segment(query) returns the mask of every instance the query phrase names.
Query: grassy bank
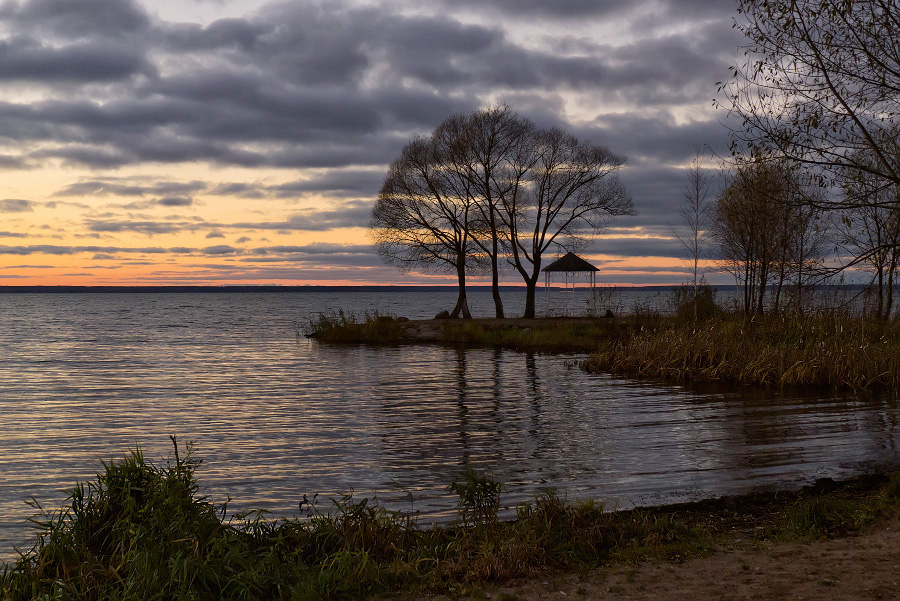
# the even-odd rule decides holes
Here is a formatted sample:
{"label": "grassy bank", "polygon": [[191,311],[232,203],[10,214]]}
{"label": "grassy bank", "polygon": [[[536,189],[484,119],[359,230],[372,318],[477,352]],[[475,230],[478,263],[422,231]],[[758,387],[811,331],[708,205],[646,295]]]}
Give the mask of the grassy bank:
{"label": "grassy bank", "polygon": [[661,320],[656,326],[634,328],[628,335],[598,339],[598,347],[584,366],[591,371],[690,382],[720,382],[774,386],[813,386],[839,390],[900,390],[900,324],[840,315],[782,316],[748,317],[732,314],[718,316],[696,323],[674,319]]}
{"label": "grassy bank", "polygon": [[412,321],[374,314],[366,314],[361,317],[339,312],[321,315],[306,328],[307,335],[321,342],[336,344],[345,343],[382,345],[386,344],[429,343],[506,348],[526,352],[565,353],[587,353],[596,349],[598,340],[618,336],[634,327],[633,320],[589,318],[545,318],[533,320],[517,319],[425,320]]}
{"label": "grassy bank", "polygon": [[348,317],[342,314],[322,318],[310,328],[313,338],[330,343],[396,344],[423,342],[471,346],[491,346],[527,352],[567,353],[591,353],[584,367],[593,372],[683,382],[708,382],[783,387],[799,386],[852,391],[900,391],[900,322],[875,320],[841,314],[748,316],[716,310],[696,322],[680,314],[665,317],[648,311],[613,319],[574,318],[446,320],[404,321],[382,316]]}
{"label": "grassy bank", "polygon": [[2,599],[310,599],[355,597],[394,591],[475,592],[486,583],[553,571],[590,568],[612,561],[633,561],[651,557],[682,558],[711,552],[719,542],[734,538],[781,539],[816,538],[854,530],[900,507],[900,478],[873,477],[823,485],[794,493],[764,494],[675,506],[610,513],[591,501],[567,504],[551,491],[543,492],[533,503],[518,508],[516,521],[498,521],[500,486],[471,472],[450,487],[459,496],[459,520],[444,527],[422,527],[408,514],[388,512],[366,500],[343,498],[326,511],[311,510],[309,518],[269,522],[254,514],[226,520],[226,509],[198,496],[193,459],[177,457],[165,466],[152,465],[137,451],[121,462],[107,465],[96,481],[75,488],[65,509],[43,520],[38,544],[0,575]]}

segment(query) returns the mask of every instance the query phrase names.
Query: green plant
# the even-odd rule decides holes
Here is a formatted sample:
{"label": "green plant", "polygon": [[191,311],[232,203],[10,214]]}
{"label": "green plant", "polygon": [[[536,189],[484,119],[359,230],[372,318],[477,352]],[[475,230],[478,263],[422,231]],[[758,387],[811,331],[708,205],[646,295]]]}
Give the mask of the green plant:
{"label": "green plant", "polygon": [[457,506],[459,519],[464,526],[472,526],[497,523],[500,501],[501,484],[492,480],[486,476],[480,476],[472,467],[467,467],[463,474],[463,482],[452,482],[449,486],[449,490],[458,496]]}

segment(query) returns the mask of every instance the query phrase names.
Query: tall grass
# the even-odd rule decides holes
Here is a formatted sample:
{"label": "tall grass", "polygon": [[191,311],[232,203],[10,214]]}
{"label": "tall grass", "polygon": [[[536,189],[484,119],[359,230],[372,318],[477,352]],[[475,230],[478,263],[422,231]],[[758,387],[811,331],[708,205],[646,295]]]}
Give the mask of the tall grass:
{"label": "tall grass", "polygon": [[[621,331],[633,328],[635,323],[658,322],[658,313],[651,316],[633,316],[627,320],[572,318],[548,318],[524,322],[520,320],[445,320],[429,322],[427,328],[434,336],[427,341],[453,346],[477,346],[505,348],[526,352],[561,353],[588,353],[596,348],[598,339],[618,335]],[[361,317],[339,311],[331,313],[324,313],[311,320],[306,328],[307,335],[321,342],[331,343],[384,344],[416,343],[421,341],[414,333],[421,324],[415,322],[401,321],[390,316],[367,313]]]}
{"label": "tall grass", "polygon": [[318,339],[323,342],[336,343],[353,343],[388,344],[400,342],[404,339],[401,323],[391,316],[367,311],[361,316],[340,310],[321,313],[310,319],[304,330],[307,337]]}
{"label": "tall grass", "polygon": [[[76,486],[63,509],[38,519],[39,535],[34,547],[0,573],[0,599],[14,601],[29,599],[118,600],[256,600],[346,598],[400,590],[464,592],[468,586],[537,574],[552,569],[579,569],[598,565],[607,559],[634,560],[649,557],[683,557],[710,552],[716,528],[728,531],[730,515],[738,522],[746,521],[732,503],[711,520],[709,507],[606,512],[595,502],[566,503],[552,490],[541,491],[533,503],[518,507],[515,521],[498,521],[500,485],[470,471],[450,488],[459,494],[459,520],[444,527],[422,528],[411,513],[391,512],[367,500],[344,496],[323,511],[312,505],[306,519],[266,520],[260,511],[226,519],[226,508],[199,496],[194,471],[198,461],[177,455],[174,460],[163,466],[151,464],[136,450],[120,462],[107,463],[95,481]],[[900,480],[896,479],[884,487],[867,491],[850,503],[811,505],[801,496],[782,495],[770,504],[794,504],[803,520],[791,520],[790,532],[809,533],[805,524],[854,529],[900,504]]]}
{"label": "tall grass", "polygon": [[752,317],[732,314],[718,316],[696,323],[674,319],[665,320],[656,327],[637,328],[625,336],[599,340],[599,347],[584,365],[588,370],[692,382],[718,381],[771,386],[813,386],[852,390],[900,390],[900,324],[835,314],[758,316]]}

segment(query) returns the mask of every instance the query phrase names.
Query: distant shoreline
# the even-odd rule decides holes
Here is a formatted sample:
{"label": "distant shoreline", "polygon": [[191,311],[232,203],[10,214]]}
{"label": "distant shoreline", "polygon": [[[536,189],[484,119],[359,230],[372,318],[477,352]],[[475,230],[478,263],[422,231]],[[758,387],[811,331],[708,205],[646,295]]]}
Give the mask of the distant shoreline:
{"label": "distant shoreline", "polygon": [[[40,285],[9,285],[0,287],[0,294],[21,293],[257,293],[261,292],[294,293],[333,291],[338,292],[369,291],[394,292],[454,290],[456,285],[314,285],[291,286],[273,285],[224,285],[220,286],[208,285],[85,286],[69,285],[46,286]],[[598,289],[625,291],[670,292],[680,285],[639,285],[617,286],[598,284]],[[844,284],[840,285],[817,286],[817,289],[863,290],[866,284]],[[501,285],[500,290],[524,290],[526,286],[514,285]],[[468,289],[489,290],[491,285],[467,285]],[[712,286],[722,291],[733,289],[733,285]],[[562,290],[563,286],[552,286],[552,290]],[[578,291],[587,289],[579,286]]]}
{"label": "distant shoreline", "polygon": [[[455,290],[456,285],[358,285],[350,286],[310,285],[296,286],[262,285],[187,286],[177,285],[147,286],[75,286],[71,285],[49,286],[0,286],[0,294],[7,293],[219,293],[244,293],[267,292],[294,293],[332,291],[338,292],[369,291],[395,292]],[[617,290],[670,291],[678,285],[654,285],[652,286],[612,286]],[[500,287],[501,290],[525,290],[524,286],[509,285]],[[468,285],[467,289],[489,290],[491,285]],[[553,290],[562,289],[562,286],[552,286]],[[586,289],[579,286],[579,291]]]}

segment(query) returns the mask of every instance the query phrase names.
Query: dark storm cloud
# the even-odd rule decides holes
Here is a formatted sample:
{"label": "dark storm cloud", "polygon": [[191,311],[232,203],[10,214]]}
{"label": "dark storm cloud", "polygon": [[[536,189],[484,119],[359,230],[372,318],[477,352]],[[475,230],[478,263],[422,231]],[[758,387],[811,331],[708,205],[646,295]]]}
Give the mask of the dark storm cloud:
{"label": "dark storm cloud", "polygon": [[72,255],[81,253],[124,254],[162,254],[168,252],[176,252],[175,249],[155,248],[151,247],[139,248],[99,246],[78,246],[44,245],[8,246],[0,245],[0,254],[22,256],[36,254],[61,255]]}
{"label": "dark storm cloud", "polygon": [[23,169],[34,167],[23,158],[25,157],[0,154],[0,168]]}
{"label": "dark storm cloud", "polygon": [[[611,225],[617,228],[627,228],[644,227],[659,232],[651,228],[666,228],[679,225],[678,211],[683,201],[683,191],[687,183],[687,170],[680,168],[657,166],[641,166],[627,169],[622,173],[621,180],[632,196],[634,208],[638,214],[634,216],[619,217]],[[720,190],[722,182],[717,171],[711,168],[706,170],[710,180],[708,200],[711,204]]]}
{"label": "dark storm cloud", "polygon": [[4,199],[0,201],[0,213],[9,213],[32,212],[34,204],[32,201],[21,199]]}
{"label": "dark storm cloud", "polygon": [[282,221],[270,222],[249,222],[230,224],[224,227],[247,229],[274,230],[279,231],[325,231],[339,228],[352,227],[366,227],[371,217],[372,203],[365,201],[343,203],[334,209],[301,211]]}
{"label": "dark storm cloud", "polygon": [[27,2],[6,2],[0,10],[0,16],[15,21],[19,26],[36,28],[49,31],[59,36],[67,38],[98,37],[115,37],[142,33],[149,29],[151,22],[145,10],[135,0],[31,0]]}
{"label": "dark storm cloud", "polygon": [[259,199],[264,198],[266,194],[262,185],[242,182],[231,182],[227,183],[221,183],[210,190],[210,194],[220,196],[226,196],[250,199]]}
{"label": "dark storm cloud", "polygon": [[665,257],[682,258],[685,254],[684,247],[677,239],[667,238],[646,238],[625,237],[621,238],[604,238],[592,240],[586,251],[592,253],[621,256],[622,257]]}
{"label": "dark storm cloud", "polygon": [[149,235],[174,233],[186,230],[195,230],[199,228],[196,223],[188,222],[172,223],[168,222],[146,221],[91,219],[85,221],[88,230],[92,232],[101,233],[111,233],[134,232]]}
{"label": "dark storm cloud", "polygon": [[[340,203],[331,208],[323,209],[305,209],[297,212],[283,220],[233,223],[207,222],[199,218],[191,220],[176,216],[161,220],[121,218],[112,213],[87,218],[84,222],[87,230],[95,234],[101,234],[131,232],[148,235],[171,234],[185,231],[194,232],[202,231],[219,232],[224,229],[233,230],[262,230],[286,232],[316,232],[348,227],[366,227],[370,218],[372,202],[359,200]],[[147,208],[151,204],[139,202],[140,206],[130,205],[126,208]]]}
{"label": "dark storm cloud", "polygon": [[110,196],[181,195],[186,195],[202,191],[207,188],[207,184],[199,181],[181,182],[161,181],[150,183],[142,183],[125,180],[113,180],[107,179],[78,182],[71,184],[54,193],[53,196]]}
{"label": "dark storm cloud", "polygon": [[631,0],[556,0],[552,2],[545,0],[443,0],[443,3],[452,8],[467,6],[479,9],[488,8],[509,18],[531,18],[538,16],[554,20],[570,18],[576,18],[609,16],[628,8],[636,4]]}
{"label": "dark storm cloud", "polygon": [[156,200],[154,204],[167,207],[180,207],[191,206],[193,203],[193,199],[189,197],[177,196],[168,196]]}
{"label": "dark storm cloud", "polygon": [[200,252],[205,255],[228,255],[237,254],[241,252],[241,250],[236,248],[229,245],[217,245],[203,248]]}
{"label": "dark storm cloud", "polygon": [[126,156],[117,151],[103,148],[76,145],[57,149],[49,149],[33,152],[31,158],[59,158],[68,166],[86,166],[101,169],[116,169],[135,161],[135,156]]}
{"label": "dark storm cloud", "polygon": [[699,19],[715,19],[728,18],[730,24],[730,18],[736,15],[736,3],[732,0],[665,0],[661,5],[663,14],[672,17],[681,17],[695,21]]}
{"label": "dark storm cloud", "polygon": [[162,33],[163,43],[169,48],[175,51],[184,52],[207,51],[232,48],[239,48],[246,52],[250,52],[257,43],[260,36],[270,33],[275,27],[264,24],[253,24],[244,19],[232,18],[227,18],[214,21],[205,27],[198,24],[174,24],[167,30]]}
{"label": "dark storm cloud", "polygon": [[282,263],[299,264],[326,270],[330,267],[378,267],[383,266],[383,261],[376,254],[359,255],[335,254],[325,256],[317,255],[313,256],[307,255],[290,255],[275,257],[270,256],[238,259],[241,263],[256,264],[267,264]]}
{"label": "dark storm cloud", "polygon": [[[156,22],[134,3],[123,0],[80,0],[71,4],[57,0],[2,11],[8,26],[25,25],[48,38],[34,42],[53,49],[52,35],[78,38],[69,46],[99,44],[93,72],[81,73],[78,66],[48,58],[60,75],[21,66],[13,59],[0,60],[0,74],[26,72],[50,84],[54,77],[87,78],[126,78],[144,72],[151,77],[120,83],[108,98],[73,97],[24,105],[0,103],[0,133],[13,139],[47,144],[30,155],[98,168],[112,168],[145,161],[167,162],[205,161],[246,166],[333,167],[388,164],[413,132],[428,132],[449,113],[477,108],[487,92],[508,96],[535,94],[535,111],[558,90],[575,89],[649,106],[713,95],[711,70],[722,65],[704,36],[677,35],[614,49],[583,44],[566,55],[524,47],[498,26],[463,23],[447,15],[427,16],[335,3],[323,7],[293,2],[270,7],[252,17],[223,19],[204,26]],[[561,15],[612,11],[621,5],[571,1],[552,8]],[[141,41],[129,52],[117,51],[121,36],[139,34]],[[41,26],[42,18],[58,10],[64,15]],[[535,12],[547,3],[530,2],[522,10]],[[157,76],[147,65],[164,64],[167,68]],[[95,11],[103,17],[75,19]],[[166,61],[175,55],[189,60]]]}
{"label": "dark storm cloud", "polygon": [[15,38],[9,41],[0,42],[0,80],[27,80],[33,82],[74,82],[78,83],[112,81],[120,80],[139,74],[153,75],[156,71],[141,52],[120,44],[102,43],[82,43],[59,47],[47,46],[33,40]]}
{"label": "dark storm cloud", "polygon": [[698,150],[713,162],[713,157],[728,156],[729,140],[728,131],[717,119],[701,120],[678,123],[671,114],[665,111],[640,115],[622,113],[603,115],[594,120],[593,125],[575,130],[581,137],[608,147],[615,152],[627,156],[630,163],[635,164],[641,159],[657,163],[688,163]]}
{"label": "dark storm cloud", "polygon": [[345,170],[336,170],[317,177],[287,183],[266,188],[278,197],[287,198],[302,194],[317,192],[328,192],[331,197],[350,196],[370,196],[374,198],[381,186],[385,175],[381,170],[377,171]]}
{"label": "dark storm cloud", "polygon": [[312,243],[312,244],[293,246],[275,246],[256,248],[251,251],[255,254],[267,255],[272,254],[295,254],[318,255],[349,254],[362,255],[375,254],[371,245],[362,245],[327,243]]}

